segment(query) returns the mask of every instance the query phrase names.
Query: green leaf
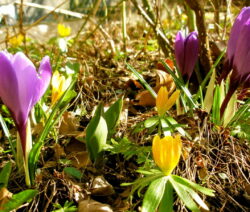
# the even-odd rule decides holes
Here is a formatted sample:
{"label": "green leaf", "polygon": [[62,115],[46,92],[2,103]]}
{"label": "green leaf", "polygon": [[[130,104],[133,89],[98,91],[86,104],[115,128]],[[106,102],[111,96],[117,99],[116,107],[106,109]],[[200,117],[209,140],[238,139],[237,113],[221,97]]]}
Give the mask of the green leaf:
{"label": "green leaf", "polygon": [[74,76],[79,73],[80,68],[80,64],[76,62],[76,63],[67,62],[65,68],[65,72],[66,70],[67,75],[71,75]]}
{"label": "green leaf", "polygon": [[73,167],[65,167],[63,170],[65,173],[75,178],[80,180],[81,179],[83,174],[82,173],[82,172],[77,169]]}
{"label": "green leaf", "polygon": [[215,79],[215,69],[212,73],[212,75],[208,85],[207,88],[204,101],[204,107],[203,109],[208,113],[210,113],[210,111],[212,107],[213,99],[214,95]]}
{"label": "green leaf", "polygon": [[4,210],[0,210],[0,212],[8,212],[16,209],[22,205],[24,203],[29,201],[33,198],[38,194],[38,192],[37,190],[29,189],[24,191],[17,193],[19,194],[14,194],[10,200],[3,206]]}
{"label": "green leaf", "polygon": [[237,109],[236,110],[237,106],[237,96],[235,91],[234,93],[230,99],[228,104],[225,110],[223,117],[223,126],[226,127],[232,118],[232,116],[233,118],[235,114]]}
{"label": "green leaf", "polygon": [[215,196],[214,193],[215,191],[214,190],[203,187],[195,183],[188,180],[189,179],[183,178],[182,177],[175,175],[173,175],[171,176],[173,180],[179,183],[185,185],[183,186],[189,187],[195,189],[200,192],[206,195],[211,196]]}
{"label": "green leaf", "polygon": [[61,104],[60,105],[61,108],[64,104],[68,104],[71,100],[72,99],[76,96],[77,96],[77,93],[73,90],[68,90],[70,91],[66,92],[65,97],[64,95],[63,100]]}
{"label": "green leaf", "polygon": [[108,128],[105,120],[103,116],[103,107],[101,103],[97,108],[95,112],[94,116],[89,123],[86,129],[86,140],[87,148],[90,154],[90,158],[93,162],[94,161],[98,158],[99,153],[102,152],[106,144],[107,137],[108,133]]}
{"label": "green leaf", "polygon": [[173,131],[177,130],[182,136],[186,136],[187,138],[191,139],[191,136],[181,127],[184,125],[178,124],[178,123],[175,119],[169,116],[165,118],[167,119],[166,120],[169,124]]}
{"label": "green leaf", "polygon": [[247,119],[248,116],[249,118],[248,112],[250,109],[250,97],[238,110],[230,121],[230,123],[228,125],[236,126],[241,119]]}
{"label": "green leaf", "polygon": [[214,99],[212,107],[212,119],[213,123],[218,124],[216,125],[220,125],[220,109],[221,97],[220,88],[218,84],[215,88],[214,97]]}
{"label": "green leaf", "polygon": [[2,127],[3,131],[9,142],[11,147],[12,152],[15,158],[16,158],[16,151],[12,141],[11,135],[4,119],[3,118],[1,114],[0,115],[0,123]]}
{"label": "green leaf", "polygon": [[3,168],[0,173],[0,188],[5,187],[7,187],[9,179],[11,172],[11,167],[12,169],[11,164],[11,162],[8,162]]}
{"label": "green leaf", "polygon": [[200,212],[199,208],[198,207],[194,201],[192,199],[190,195],[183,187],[184,186],[182,186],[173,179],[171,175],[169,179],[169,180],[171,183],[173,187],[177,194],[184,203],[188,209],[189,208],[191,211],[196,212]]}
{"label": "green leaf", "polygon": [[39,142],[35,144],[32,148],[29,154],[28,162],[30,177],[31,184],[33,184],[33,183],[35,179],[35,173],[38,159],[39,159],[41,149],[43,145],[43,142]]}
{"label": "green leaf", "polygon": [[211,68],[203,81],[200,86],[201,86],[202,90],[203,90],[205,86],[207,83],[207,82],[211,76],[214,70],[217,66],[223,57],[226,51],[226,48],[225,48],[218,57],[215,62]]}
{"label": "green leaf", "polygon": [[171,127],[170,127],[168,122],[163,118],[161,118],[160,121],[160,125],[163,132],[164,136],[170,136],[171,134]]}
{"label": "green leaf", "polygon": [[104,118],[105,118],[108,129],[109,135],[110,136],[112,135],[119,120],[123,105],[123,98],[119,98],[113,105],[112,104],[109,108],[104,114]]}
{"label": "green leaf", "polygon": [[172,184],[168,181],[166,184],[166,186],[164,194],[159,208],[159,212],[172,212],[173,210],[173,189]]}
{"label": "green leaf", "polygon": [[[172,179],[178,184],[183,187],[184,190],[188,192],[191,196],[198,204],[200,206],[206,210],[210,210],[209,209],[202,199],[200,197],[193,189],[195,189],[199,191],[203,191],[207,192],[205,193],[210,195],[209,196],[213,195],[213,193],[210,192],[214,191],[200,186],[187,180],[187,179],[182,178],[178,176],[172,176]],[[201,192],[203,193],[205,192]]]}
{"label": "green leaf", "polygon": [[51,211],[54,212],[76,212],[77,210],[77,209],[73,202],[69,202],[67,199],[66,202],[65,201],[64,206],[62,206],[58,203],[53,204],[53,205],[55,209],[56,210]]}
{"label": "green leaf", "polygon": [[147,119],[144,123],[145,128],[151,128],[153,126],[157,125],[159,122],[159,117],[158,116],[156,117],[151,117]]}
{"label": "green leaf", "polygon": [[150,185],[144,197],[142,207],[142,212],[155,212],[157,209],[161,201],[165,191],[165,186],[168,179],[168,177],[164,176],[153,181]]}
{"label": "green leaf", "polygon": [[140,198],[140,191],[145,187],[149,185],[149,184],[157,179],[164,177],[164,175],[163,173],[159,171],[157,172],[158,171],[153,171],[153,172],[145,177],[139,178],[133,182],[131,183],[125,183],[121,184],[122,186],[133,185],[131,192],[131,198],[132,198],[135,191],[137,190],[137,193]]}

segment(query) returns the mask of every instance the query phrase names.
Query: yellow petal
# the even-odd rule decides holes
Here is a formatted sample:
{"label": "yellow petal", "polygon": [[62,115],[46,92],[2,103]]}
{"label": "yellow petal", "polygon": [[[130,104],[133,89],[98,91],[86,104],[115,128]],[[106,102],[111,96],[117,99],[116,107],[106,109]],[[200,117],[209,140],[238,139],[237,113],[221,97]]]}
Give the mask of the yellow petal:
{"label": "yellow petal", "polygon": [[160,116],[164,115],[166,113],[167,109],[168,96],[168,91],[166,87],[164,86],[162,86],[159,91],[156,99],[156,105],[157,111],[159,115]]}
{"label": "yellow petal", "polygon": [[63,75],[60,75],[58,71],[54,72],[54,73],[52,77],[52,91],[51,98],[52,106],[57,100],[61,99],[60,98],[67,88],[66,85],[66,81],[67,81]]}
{"label": "yellow petal", "polygon": [[57,28],[59,36],[64,37],[65,37],[69,36],[71,32],[71,28],[66,26],[62,24],[58,24]]}
{"label": "yellow petal", "polygon": [[21,34],[17,34],[19,35],[12,37],[14,38],[9,39],[9,42],[12,47],[17,47],[21,45],[24,39],[24,36]]}
{"label": "yellow petal", "polygon": [[160,165],[160,137],[157,135],[156,135],[153,140],[152,148],[153,156],[155,163],[160,167],[159,163]]}
{"label": "yellow petal", "polygon": [[51,82],[52,86],[52,90],[54,87],[54,89],[57,88],[58,89],[60,82],[59,84],[60,76],[60,75],[58,71],[55,71],[53,74]]}
{"label": "yellow petal", "polygon": [[153,140],[152,148],[153,156],[154,160],[157,165],[163,172],[167,176],[171,174],[173,170],[177,165],[179,161],[181,153],[182,142],[181,141],[180,136],[176,136],[175,138],[171,136],[165,136],[165,137],[161,139],[158,135],[156,135]]}
{"label": "yellow petal", "polygon": [[166,105],[166,110],[169,110],[175,103],[179,96],[180,92],[179,90],[176,90],[171,96],[168,100],[167,104]]}

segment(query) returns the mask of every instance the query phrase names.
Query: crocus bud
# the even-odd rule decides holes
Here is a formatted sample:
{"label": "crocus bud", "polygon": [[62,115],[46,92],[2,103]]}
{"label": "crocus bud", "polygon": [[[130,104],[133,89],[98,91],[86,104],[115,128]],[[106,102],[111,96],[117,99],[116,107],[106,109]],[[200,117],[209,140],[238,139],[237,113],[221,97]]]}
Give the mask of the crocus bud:
{"label": "crocus bud", "polygon": [[163,172],[166,176],[170,175],[174,169],[177,165],[179,161],[181,153],[182,143],[180,136],[178,135],[174,137],[170,136],[165,136],[165,137],[161,139],[158,135],[156,135],[153,140],[152,148],[153,156],[154,160],[157,165]]}
{"label": "crocus bud", "polygon": [[159,91],[157,95],[156,102],[156,108],[159,116],[163,116],[175,103],[177,99],[179,96],[180,91],[178,90],[177,90],[169,97],[168,98],[169,93],[166,87],[164,86],[162,86]]}
{"label": "crocus bud", "polygon": [[52,87],[51,102],[53,106],[57,100],[58,101],[63,94],[66,90],[70,84],[71,82],[71,78],[64,79],[66,78],[62,75],[61,76],[57,70],[56,73],[55,71],[52,77],[52,80],[51,85],[52,83]]}
{"label": "crocus bud", "polygon": [[244,7],[236,18],[231,30],[230,35],[228,42],[228,45],[226,55],[226,62],[228,67],[228,71],[227,75],[230,72],[233,67],[233,62],[234,58],[240,35],[240,33],[243,27],[250,17],[250,7]]}
{"label": "crocus bud", "polygon": [[174,49],[175,47],[175,55],[177,64],[180,71],[184,79],[185,79],[189,80],[193,72],[195,64],[198,58],[198,49],[199,45],[198,36],[197,32],[191,32],[185,39],[183,36],[181,32],[182,31],[179,31],[176,36]]}
{"label": "crocus bud", "polygon": [[221,112],[221,118],[231,97],[236,90],[238,86],[242,85],[246,88],[249,84],[250,66],[250,44],[249,40],[250,30],[250,7],[244,7],[236,19],[231,31],[229,40],[228,45],[225,66],[224,71],[221,78],[226,78],[229,72],[233,69],[230,79],[230,86],[227,94],[222,104],[220,114]]}

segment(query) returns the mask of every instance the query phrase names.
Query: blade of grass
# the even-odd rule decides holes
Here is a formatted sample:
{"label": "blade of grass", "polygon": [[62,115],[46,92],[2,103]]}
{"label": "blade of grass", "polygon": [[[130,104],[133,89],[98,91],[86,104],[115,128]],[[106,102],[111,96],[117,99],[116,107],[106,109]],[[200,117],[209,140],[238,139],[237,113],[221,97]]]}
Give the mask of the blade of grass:
{"label": "blade of grass", "polygon": [[135,75],[139,80],[145,87],[150,93],[155,99],[157,96],[157,95],[150,85],[145,81],[141,74],[134,69],[130,64],[126,63],[128,69],[134,73]]}
{"label": "blade of grass", "polygon": [[218,58],[217,58],[215,62],[209,71],[205,78],[202,82],[200,86],[201,86],[202,90],[203,90],[205,86],[207,83],[207,82],[212,74],[213,71],[219,63],[223,57],[226,51],[226,47],[221,53]]}
{"label": "blade of grass", "polygon": [[193,108],[197,108],[197,106],[193,99],[193,98],[190,92],[185,86],[185,85],[176,75],[168,65],[168,64],[164,62],[166,61],[160,60],[163,65],[168,72],[173,78],[177,87],[181,90],[183,91],[183,92],[186,96],[189,102],[191,107]]}
{"label": "blade of grass", "polygon": [[241,117],[245,114],[246,111],[250,109],[250,97],[245,103],[245,104],[240,107],[231,120],[228,125],[229,126],[233,126],[237,125],[238,120],[242,118]]}
{"label": "blade of grass", "polygon": [[11,135],[6,124],[6,123],[3,118],[1,114],[0,115],[0,123],[4,132],[4,133],[8,140],[10,144],[12,153],[13,153],[14,157],[15,159],[16,157],[16,152],[13,144]]}

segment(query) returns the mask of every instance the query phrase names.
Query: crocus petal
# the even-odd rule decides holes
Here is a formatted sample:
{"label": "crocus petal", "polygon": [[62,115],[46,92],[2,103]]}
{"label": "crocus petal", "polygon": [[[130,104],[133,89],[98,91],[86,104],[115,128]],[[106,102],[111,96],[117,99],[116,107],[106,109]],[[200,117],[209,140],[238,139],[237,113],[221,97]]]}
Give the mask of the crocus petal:
{"label": "crocus petal", "polygon": [[227,53],[227,57],[232,67],[232,64],[234,56],[236,49],[237,43],[239,39],[239,34],[241,31],[244,24],[250,17],[250,7],[244,7],[236,18],[230,33],[230,37],[228,43]]}
{"label": "crocus petal", "polygon": [[34,64],[21,52],[19,52],[15,54],[12,59],[12,65],[16,72],[20,72],[18,71],[23,70],[27,67],[31,66],[35,71],[35,67]]}
{"label": "crocus petal", "polygon": [[[20,63],[20,67],[24,69],[18,69],[18,67],[14,66],[13,62],[13,67],[14,67],[18,82],[18,89],[16,92],[18,93],[19,103],[18,107],[20,110],[20,112],[16,118],[16,121],[18,125],[22,125],[26,123],[31,109],[34,105],[32,104],[34,96],[36,92],[36,86],[38,81],[37,74],[36,70],[33,64],[29,66],[28,62],[26,67],[25,64],[21,65]],[[24,59],[24,63],[26,62]]]}
{"label": "crocus petal", "polygon": [[236,51],[237,45],[238,47],[239,36],[241,33],[243,25],[249,20],[250,16],[250,7],[244,7],[236,18],[231,30],[229,39],[228,44],[226,55],[226,59],[225,59],[223,71],[219,79],[219,83],[228,76],[233,67],[233,63]]}
{"label": "crocus petal", "polygon": [[10,59],[12,58],[5,52],[0,52],[0,79],[0,96],[3,102],[10,110],[15,117],[19,112],[17,105],[19,105],[19,100],[17,91],[18,89],[18,82],[16,74],[14,68],[13,69]]}
{"label": "crocus petal", "polygon": [[36,95],[34,96],[32,105],[35,105],[40,99],[43,96],[49,85],[52,74],[52,69],[50,64],[50,60],[48,56],[45,56],[42,60],[40,64],[40,66],[38,72],[38,81],[36,89]]}
{"label": "crocus petal", "polygon": [[184,63],[185,67],[184,68],[183,75],[186,75],[188,79],[189,80],[191,76],[196,62],[198,57],[198,46],[199,48],[198,39],[198,33],[194,31],[189,34],[185,41],[185,56]]}
{"label": "crocus petal", "polygon": [[158,92],[156,100],[156,105],[157,111],[159,115],[160,116],[164,115],[166,113],[168,105],[167,106],[168,98],[168,91],[166,87],[164,86],[162,86]]}
{"label": "crocus petal", "polygon": [[181,32],[182,31],[179,31],[176,36],[174,50],[175,48],[175,55],[177,64],[181,72],[182,72],[183,69],[184,71],[184,38]]}
{"label": "crocus petal", "polygon": [[250,44],[249,40],[250,30],[250,18],[242,27],[239,37],[235,53],[233,64],[234,73],[232,75],[232,81],[237,80],[238,82],[238,84],[243,83],[247,78],[250,73]]}

